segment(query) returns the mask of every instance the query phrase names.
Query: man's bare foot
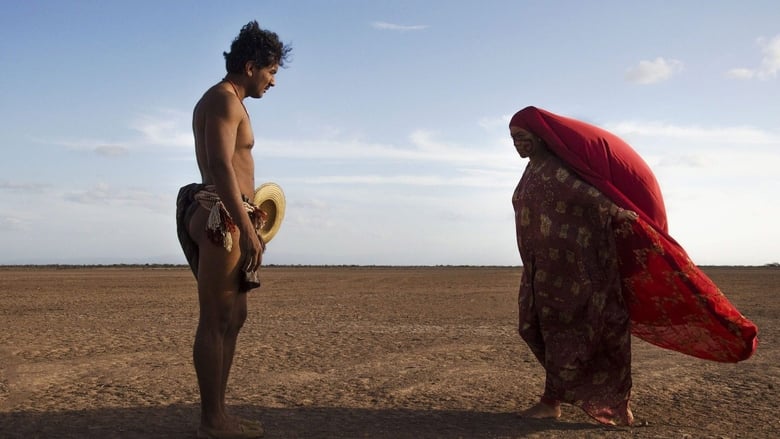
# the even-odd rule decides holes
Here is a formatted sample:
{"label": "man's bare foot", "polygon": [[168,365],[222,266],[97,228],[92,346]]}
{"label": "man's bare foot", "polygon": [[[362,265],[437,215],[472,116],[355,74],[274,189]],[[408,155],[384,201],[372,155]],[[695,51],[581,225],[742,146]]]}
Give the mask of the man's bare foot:
{"label": "man's bare foot", "polygon": [[244,439],[259,438],[263,436],[264,432],[262,426],[259,422],[244,419],[234,415],[223,414],[223,416],[212,421],[211,425],[207,425],[203,422],[198,430],[197,435],[198,439]]}
{"label": "man's bare foot", "polygon": [[200,439],[255,439],[263,437],[263,430],[256,430],[244,425],[239,424],[237,429],[224,430],[206,427],[202,425],[199,428],[197,432],[197,437]]}
{"label": "man's bare foot", "polygon": [[518,413],[518,417],[522,418],[541,419],[558,419],[561,415],[561,411],[560,404],[550,405],[540,402],[525,410]]}
{"label": "man's bare foot", "polygon": [[262,423],[260,421],[243,418],[235,415],[227,415],[230,420],[238,425],[245,427],[252,430],[263,431]]}

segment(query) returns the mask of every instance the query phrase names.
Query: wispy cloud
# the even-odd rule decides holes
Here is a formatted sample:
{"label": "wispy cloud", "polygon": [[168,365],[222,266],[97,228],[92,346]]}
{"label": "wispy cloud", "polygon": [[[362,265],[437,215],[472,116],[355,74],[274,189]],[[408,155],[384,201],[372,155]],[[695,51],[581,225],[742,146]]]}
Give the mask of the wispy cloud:
{"label": "wispy cloud", "polygon": [[435,132],[424,130],[415,130],[409,136],[409,143],[402,145],[383,144],[351,139],[335,140],[295,140],[263,139],[257,142],[263,145],[262,154],[267,157],[290,158],[310,160],[328,159],[347,160],[389,160],[413,162],[443,163],[448,164],[490,163],[500,167],[502,163],[506,163],[507,154],[511,154],[511,148],[498,149],[485,147],[485,145],[457,145],[437,139]]}
{"label": "wispy cloud", "polygon": [[407,174],[385,175],[372,174],[368,175],[343,175],[304,177],[300,180],[308,184],[332,184],[355,185],[399,185],[416,186],[477,187],[504,188],[508,187],[507,181],[513,182],[517,177],[516,173],[499,173],[478,169],[456,169],[457,175],[453,176],[441,175],[429,175]]}
{"label": "wispy cloud", "polygon": [[730,78],[747,80],[752,79],[769,80],[767,79],[775,78],[780,70],[780,34],[771,39],[759,38],[756,43],[761,47],[761,51],[763,55],[761,62],[758,68],[735,68],[730,70],[725,74]]}
{"label": "wispy cloud", "polygon": [[423,30],[428,28],[428,25],[404,25],[385,22],[379,21],[371,22],[371,26],[376,29],[383,30],[398,31],[402,32]]}
{"label": "wispy cloud", "polygon": [[132,148],[132,142],[115,142],[97,139],[54,139],[36,138],[35,141],[42,144],[47,144],[60,146],[73,151],[80,151],[93,152],[98,155],[106,157],[117,157],[127,154]]}
{"label": "wispy cloud", "polygon": [[625,79],[630,82],[643,85],[656,83],[667,80],[683,69],[683,62],[676,60],[659,57],[654,60],[641,60],[638,65],[628,69],[625,75]]}
{"label": "wispy cloud", "polygon": [[743,145],[748,144],[763,145],[780,143],[780,135],[775,133],[748,126],[718,127],[687,126],[677,125],[661,122],[646,122],[625,121],[621,122],[605,124],[605,128],[621,136],[637,135],[651,137],[661,137],[704,142],[709,142],[739,144]]}
{"label": "wispy cloud", "polygon": [[508,133],[508,125],[512,115],[508,114],[503,115],[495,117],[484,117],[478,121],[478,125],[483,129],[492,131],[499,129],[504,130]]}
{"label": "wispy cloud", "polygon": [[13,216],[0,216],[0,230],[25,231],[29,231],[33,228],[27,221],[21,218]]}
{"label": "wispy cloud", "polygon": [[140,116],[132,125],[133,128],[142,134],[141,143],[148,145],[182,147],[191,147],[193,144],[193,136],[191,130],[191,126],[190,115],[181,111],[171,110],[160,110],[157,114]]}
{"label": "wispy cloud", "polygon": [[671,167],[694,168],[705,168],[711,165],[711,161],[705,157],[696,155],[687,154],[683,155],[675,155],[665,156],[660,159],[657,164],[658,167]]}
{"label": "wispy cloud", "polygon": [[[780,156],[773,152],[757,151],[744,152],[735,158],[734,152],[723,149],[708,149],[703,145],[697,145],[690,148],[677,148],[675,152],[660,155],[654,158],[653,168],[660,172],[663,170],[668,178],[667,182],[678,190],[684,190],[685,182],[694,179],[708,180],[708,184],[714,191],[716,187],[727,187],[732,190],[738,187],[745,187],[752,191],[756,186],[768,185],[769,187],[778,185],[777,170],[780,165]],[[670,169],[676,170],[673,174],[668,173]]]}
{"label": "wispy cloud", "polygon": [[[735,178],[741,177],[746,178],[745,182],[776,175],[777,169],[780,165],[780,156],[776,152],[780,146],[780,133],[747,126],[691,126],[677,125],[661,122],[647,122],[626,121],[606,124],[605,128],[627,140],[636,148],[641,151],[645,159],[657,170],[677,169],[680,174],[675,177],[665,176],[683,181],[689,178],[712,178],[713,186],[726,181],[733,186]],[[695,174],[686,173],[695,168]]]}
{"label": "wispy cloud", "polygon": [[115,157],[122,156],[128,153],[129,149],[125,146],[121,145],[101,145],[94,148],[94,151],[99,155],[109,157]]}
{"label": "wispy cloud", "polygon": [[308,178],[304,178],[305,182],[309,184],[347,184],[376,185],[382,185],[386,184],[399,185],[430,186],[441,185],[445,183],[445,179],[441,176],[405,175],[338,175],[336,176],[321,176]]}
{"label": "wispy cloud", "polygon": [[48,184],[36,183],[22,183],[6,181],[0,181],[0,191],[27,192],[39,192],[52,186]]}
{"label": "wispy cloud", "polygon": [[63,197],[67,201],[79,204],[104,206],[115,205],[142,207],[155,211],[162,212],[169,212],[171,200],[157,194],[142,190],[121,188],[117,189],[112,187],[106,183],[99,183],[85,190],[67,192]]}
{"label": "wispy cloud", "polygon": [[139,116],[129,124],[131,129],[140,134],[124,140],[116,141],[103,139],[63,138],[36,138],[35,141],[42,144],[58,145],[67,149],[77,151],[90,151],[104,157],[117,157],[125,155],[136,149],[155,147],[192,147],[193,139],[189,117],[187,113],[174,110],[160,110],[153,114],[147,114]]}

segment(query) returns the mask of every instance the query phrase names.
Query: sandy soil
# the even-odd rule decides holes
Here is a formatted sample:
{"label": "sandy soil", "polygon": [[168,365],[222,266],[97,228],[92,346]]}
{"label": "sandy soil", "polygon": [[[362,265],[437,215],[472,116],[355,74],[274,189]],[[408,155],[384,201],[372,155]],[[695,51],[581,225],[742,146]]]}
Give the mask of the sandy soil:
{"label": "sandy soil", "polygon": [[[518,268],[469,268],[267,267],[262,289],[250,294],[250,317],[241,335],[227,400],[236,413],[262,420],[271,438],[780,438],[779,396],[780,378],[779,318],[780,268],[707,268],[705,270],[746,316],[760,327],[760,347],[754,358],[739,364],[712,363],[663,350],[634,339],[634,413],[644,426],[629,428],[602,428],[574,407],[566,406],[560,421],[528,421],[517,419],[513,413],[533,403],[543,389],[543,371],[516,333],[516,292],[520,276]],[[0,276],[0,438],[194,438],[200,409],[190,351],[197,315],[194,279],[186,268],[2,268]]]}

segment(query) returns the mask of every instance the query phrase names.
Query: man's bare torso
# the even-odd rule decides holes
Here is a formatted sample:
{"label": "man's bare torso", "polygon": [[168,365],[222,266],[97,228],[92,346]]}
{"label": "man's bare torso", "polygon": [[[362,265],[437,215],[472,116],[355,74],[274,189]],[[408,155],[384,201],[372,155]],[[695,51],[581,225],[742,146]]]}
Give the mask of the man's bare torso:
{"label": "man's bare torso", "polygon": [[196,105],[193,114],[193,128],[197,161],[204,184],[215,184],[215,178],[212,172],[214,163],[209,164],[209,160],[214,160],[227,154],[232,157],[230,161],[241,193],[251,198],[254,192],[254,161],[251,153],[254,142],[253,133],[250,120],[241,100],[237,96],[230,83],[223,81],[208,89]]}

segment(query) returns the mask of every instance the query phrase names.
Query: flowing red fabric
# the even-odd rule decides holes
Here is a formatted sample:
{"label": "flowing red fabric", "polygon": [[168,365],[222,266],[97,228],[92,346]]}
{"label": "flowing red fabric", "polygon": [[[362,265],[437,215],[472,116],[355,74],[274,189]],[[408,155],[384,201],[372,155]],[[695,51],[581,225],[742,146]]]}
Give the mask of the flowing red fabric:
{"label": "flowing red fabric", "polygon": [[616,243],[623,287],[632,322],[632,334],[655,345],[704,359],[723,362],[737,362],[749,358],[756,350],[758,328],[740,313],[713,282],[691,260],[684,250],[668,233],[666,213],[659,185],[648,165],[627,143],[608,131],[581,121],[557,115],[535,107],[527,107],[514,114],[509,126],[521,127],[541,138],[555,154],[583,179],[601,191],[620,207],[636,211],[640,215],[637,221],[625,223],[616,229]]}

